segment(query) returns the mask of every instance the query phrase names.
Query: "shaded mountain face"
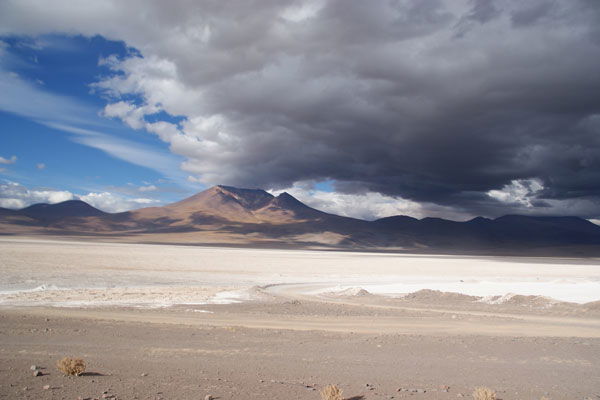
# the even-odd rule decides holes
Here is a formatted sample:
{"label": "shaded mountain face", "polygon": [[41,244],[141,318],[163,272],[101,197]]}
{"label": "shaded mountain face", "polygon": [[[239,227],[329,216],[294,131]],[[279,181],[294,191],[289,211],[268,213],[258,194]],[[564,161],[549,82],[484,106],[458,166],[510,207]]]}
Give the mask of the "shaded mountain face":
{"label": "shaded mountain face", "polygon": [[80,200],[70,200],[54,204],[48,204],[44,203],[36,204],[30,206],[14,212],[16,214],[25,216],[37,220],[47,222],[60,220],[66,218],[94,217],[106,215],[108,214]]}
{"label": "shaded mountain face", "polygon": [[0,209],[0,230],[11,224],[28,227],[40,226],[62,232],[111,235],[160,235],[161,241],[166,237],[177,238],[181,235],[195,235],[199,244],[210,234],[224,237],[223,241],[240,238],[248,243],[254,240],[268,240],[272,243],[303,244],[311,242],[349,248],[401,248],[410,251],[509,253],[514,250],[521,253],[538,249],[561,254],[562,249],[585,248],[584,254],[600,254],[600,227],[586,220],[575,217],[534,217],[510,215],[494,219],[478,217],[466,222],[458,222],[435,218],[416,219],[408,216],[392,216],[371,222],[330,214],[311,208],[287,193],[275,196],[261,189],[243,189],[227,186],[215,186],[181,201],[161,207],[152,207],[114,214],[105,213],[81,201],[69,201],[57,204],[37,204],[21,210]]}
{"label": "shaded mountain face", "polygon": [[410,234],[416,241],[429,247],[446,248],[487,248],[491,250],[495,248],[516,248],[585,245],[600,246],[600,227],[584,219],[576,217],[543,217],[511,215],[492,219],[478,217],[466,222],[449,221],[437,218],[425,218],[421,220],[417,220],[407,217],[393,217],[381,219],[373,222],[378,224],[390,234]]}

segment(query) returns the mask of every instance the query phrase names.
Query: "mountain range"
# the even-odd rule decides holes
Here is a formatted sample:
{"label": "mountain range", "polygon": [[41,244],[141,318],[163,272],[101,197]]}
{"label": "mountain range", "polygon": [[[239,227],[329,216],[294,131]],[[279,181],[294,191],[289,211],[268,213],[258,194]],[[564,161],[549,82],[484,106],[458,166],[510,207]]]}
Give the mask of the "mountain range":
{"label": "mountain range", "polygon": [[367,250],[371,249],[414,252],[445,253],[559,255],[575,255],[579,256],[600,255],[600,227],[579,217],[545,217],[509,215],[493,219],[479,217],[463,222],[432,218],[417,219],[406,216],[395,216],[369,221],[329,214],[309,207],[286,192],[276,196],[259,189],[244,189],[219,185],[175,203],[160,207],[151,207],[120,213],[105,213],[80,200],[72,200],[56,204],[37,204],[18,210],[0,208],[0,234],[34,234],[106,237],[114,240],[195,244],[213,244],[291,247],[322,247]]}

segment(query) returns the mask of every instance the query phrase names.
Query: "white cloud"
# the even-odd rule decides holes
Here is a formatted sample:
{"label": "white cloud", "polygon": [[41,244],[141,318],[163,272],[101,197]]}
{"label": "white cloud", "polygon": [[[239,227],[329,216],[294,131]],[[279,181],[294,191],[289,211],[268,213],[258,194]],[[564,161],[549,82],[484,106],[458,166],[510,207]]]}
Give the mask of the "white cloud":
{"label": "white cloud", "polygon": [[154,185],[148,185],[146,186],[141,186],[137,189],[141,192],[148,192],[157,191],[158,189],[158,187]]}
{"label": "white cloud", "polygon": [[13,156],[9,158],[5,158],[0,156],[0,164],[12,164],[16,163],[17,159],[17,157],[13,155]]}
{"label": "white cloud", "polygon": [[373,192],[354,194],[339,193],[312,189],[310,184],[300,183],[284,190],[271,191],[275,195],[285,191],[311,207],[328,213],[361,219],[372,220],[395,215],[405,215],[417,218],[422,218],[432,216],[444,216],[448,218],[465,219],[465,214],[456,212],[449,208],[428,204],[419,203],[398,197],[388,196]]}
{"label": "white cloud", "polygon": [[202,180],[200,178],[190,175],[186,178],[189,181],[187,182],[196,183],[202,183]]}
{"label": "white cloud", "polygon": [[80,199],[93,206],[107,212],[120,212],[152,205],[158,203],[157,200],[145,198],[129,198],[108,192],[100,192],[96,193],[92,192],[79,197]]}
{"label": "white cloud", "polygon": [[544,189],[543,181],[535,178],[531,179],[512,180],[509,185],[505,185],[501,190],[491,190],[487,192],[488,196],[504,203],[513,204],[518,204],[527,207],[532,207],[532,200],[536,198],[537,194]]}
{"label": "white cloud", "polygon": [[129,126],[134,129],[140,129],[145,127],[147,123],[144,119],[145,116],[153,114],[159,111],[159,108],[154,106],[142,106],[138,107],[131,103],[123,101],[120,101],[115,103],[107,104],[102,113],[105,116],[111,118],[119,118]]}
{"label": "white cloud", "polygon": [[46,189],[29,189],[15,182],[7,182],[0,185],[0,207],[11,208],[22,208],[35,203],[58,203],[60,202],[74,199],[75,197],[71,192],[65,191]]}
{"label": "white cloud", "polygon": [[0,207],[15,209],[23,208],[36,203],[48,203],[53,204],[69,200],[80,199],[95,207],[107,212],[120,212],[138,208],[158,203],[157,200],[146,198],[137,198],[124,196],[108,192],[90,192],[84,195],[78,195],[68,191],[48,189],[30,189],[18,183],[9,181],[4,183],[0,183]]}
{"label": "white cloud", "polygon": [[36,167],[38,170],[42,170],[46,168],[46,165],[43,163],[38,163],[37,162]]}
{"label": "white cloud", "polygon": [[26,206],[26,203],[21,200],[22,199],[10,198],[0,198],[0,207],[4,208],[15,209],[20,209]]}
{"label": "white cloud", "polygon": [[595,223],[599,220],[600,199],[589,196],[584,196],[575,198],[555,199],[551,199],[543,198],[542,194],[545,188],[544,183],[539,179],[533,178],[529,179],[513,180],[510,184],[506,185],[500,190],[492,190],[487,192],[487,196],[496,200],[501,204],[503,213],[525,214],[555,216],[582,216]]}

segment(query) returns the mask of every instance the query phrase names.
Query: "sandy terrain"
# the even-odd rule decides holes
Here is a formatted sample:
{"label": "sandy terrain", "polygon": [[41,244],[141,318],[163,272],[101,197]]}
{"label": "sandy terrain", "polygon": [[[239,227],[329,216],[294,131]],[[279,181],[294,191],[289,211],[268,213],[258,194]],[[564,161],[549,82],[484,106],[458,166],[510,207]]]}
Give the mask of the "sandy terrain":
{"label": "sandy terrain", "polygon": [[[318,389],[331,382],[341,386],[347,398],[382,399],[398,398],[437,399],[469,398],[474,386],[492,386],[502,399],[599,399],[600,391],[600,291],[594,291],[600,279],[598,260],[489,258],[217,248],[44,241],[24,238],[0,239],[0,398],[63,399],[92,398],[147,399],[202,399],[207,393],[222,399],[319,399]],[[90,374],[75,378],[64,378],[52,365],[65,354],[85,357]],[[34,377],[28,367],[33,364],[43,367],[43,376]],[[425,289],[430,288],[459,288],[460,294]],[[518,294],[502,292],[509,286],[526,293]],[[417,289],[410,293],[400,292],[406,288]]]}

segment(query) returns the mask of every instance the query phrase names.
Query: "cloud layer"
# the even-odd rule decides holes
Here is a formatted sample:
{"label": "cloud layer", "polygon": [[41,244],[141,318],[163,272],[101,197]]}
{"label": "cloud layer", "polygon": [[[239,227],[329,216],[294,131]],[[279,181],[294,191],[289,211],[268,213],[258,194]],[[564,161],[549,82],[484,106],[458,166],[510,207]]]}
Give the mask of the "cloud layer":
{"label": "cloud layer", "polygon": [[[377,193],[421,204],[433,204],[454,213],[496,215],[514,212],[577,214],[588,217],[600,217],[600,3],[592,0],[524,1],[452,0],[367,2],[360,0],[302,1],[232,1],[225,6],[219,1],[78,1],[6,0],[0,4],[0,34],[36,35],[53,32],[99,35],[124,42],[140,51],[122,60],[111,56],[102,61],[114,72],[98,81],[93,88],[110,98],[104,116],[121,119],[132,128],[148,130],[169,144],[171,151],[186,158],[183,168],[202,183],[281,189],[311,181],[334,180],[336,191],[343,194]],[[180,123],[160,118],[161,112],[182,118]]]}
{"label": "cloud layer", "polygon": [[32,189],[15,182],[9,182],[0,183],[0,207],[15,209],[20,209],[36,203],[48,203],[52,204],[77,199],[82,200],[95,207],[107,212],[119,212],[154,205],[159,202],[157,200],[139,197],[137,198],[121,195],[109,192],[90,192],[84,195],[75,194],[69,191],[64,191],[47,188],[41,189]]}

